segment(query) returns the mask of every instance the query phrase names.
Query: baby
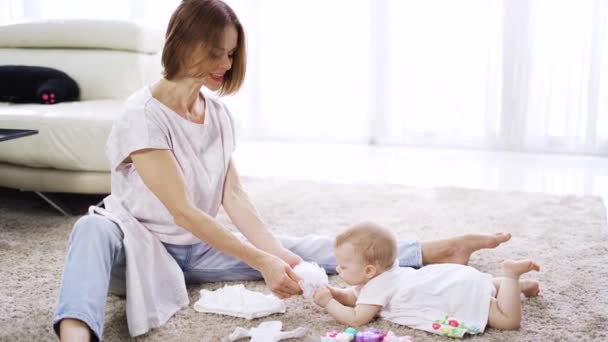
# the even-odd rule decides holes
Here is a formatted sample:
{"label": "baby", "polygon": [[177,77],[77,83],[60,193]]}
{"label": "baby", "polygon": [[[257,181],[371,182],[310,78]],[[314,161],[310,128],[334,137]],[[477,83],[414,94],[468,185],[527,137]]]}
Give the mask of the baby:
{"label": "baby", "polygon": [[314,302],[327,310],[336,320],[345,325],[358,326],[367,324],[378,314],[383,318],[396,323],[450,337],[463,337],[464,333],[475,334],[482,333],[487,325],[499,329],[518,329],[521,321],[520,292],[529,297],[539,295],[539,282],[532,280],[519,280],[521,275],[530,271],[540,271],[540,266],[530,260],[504,261],[502,267],[504,276],[495,278],[471,267],[457,264],[439,264],[426,266],[420,269],[400,267],[396,261],[397,246],[395,236],[387,229],[372,223],[362,223],[348,229],[337,236],[334,250],[337,263],[337,273],[343,281],[352,286],[344,289],[327,286],[319,288],[313,295]]}

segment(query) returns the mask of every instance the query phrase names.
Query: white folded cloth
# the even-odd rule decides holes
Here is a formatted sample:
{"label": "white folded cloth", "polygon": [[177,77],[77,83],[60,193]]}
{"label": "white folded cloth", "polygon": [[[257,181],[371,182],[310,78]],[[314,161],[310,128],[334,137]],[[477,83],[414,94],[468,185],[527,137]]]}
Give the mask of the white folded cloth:
{"label": "white folded cloth", "polygon": [[306,332],[306,328],[300,327],[293,330],[282,332],[282,322],[278,321],[269,321],[261,323],[258,327],[256,327],[249,329],[245,329],[241,327],[237,327],[228,337],[231,342],[242,338],[251,337],[251,342],[275,342],[286,339],[295,338],[300,338],[304,336]]}
{"label": "white folded cloth", "polygon": [[267,316],[274,313],[283,313],[287,310],[285,303],[274,295],[268,295],[246,289],[243,284],[230,286],[226,285],[222,288],[212,291],[204,289],[200,291],[201,298],[194,304],[194,309],[199,312],[208,313],[215,313],[245,318],[250,320],[256,318]]}

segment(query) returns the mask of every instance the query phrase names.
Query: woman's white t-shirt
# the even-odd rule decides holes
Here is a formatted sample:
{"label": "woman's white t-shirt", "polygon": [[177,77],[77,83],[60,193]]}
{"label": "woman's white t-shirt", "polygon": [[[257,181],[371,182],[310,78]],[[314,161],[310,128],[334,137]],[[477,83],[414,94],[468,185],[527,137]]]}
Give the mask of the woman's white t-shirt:
{"label": "woman's white t-shirt", "polygon": [[172,152],[178,163],[191,199],[196,207],[214,218],[218,213],[222,200],[224,182],[235,143],[234,125],[229,112],[224,104],[209,94],[204,95],[206,104],[204,124],[195,123],[184,118],[153,97],[148,85],[135,93],[126,101],[124,113],[115,121],[106,144],[106,154],[110,162],[111,170],[111,189],[113,197],[119,201],[129,213],[163,242],[181,245],[195,244],[201,241],[190,232],[175,224],[172,216],[168,210],[143,182],[129,156],[133,152],[144,149],[166,149]]}

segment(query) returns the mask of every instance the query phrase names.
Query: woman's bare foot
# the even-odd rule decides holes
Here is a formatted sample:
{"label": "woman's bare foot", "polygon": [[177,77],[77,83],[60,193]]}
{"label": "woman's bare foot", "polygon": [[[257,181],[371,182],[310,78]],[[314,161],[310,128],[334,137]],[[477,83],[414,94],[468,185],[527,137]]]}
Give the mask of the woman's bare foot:
{"label": "woman's bare foot", "polygon": [[469,234],[448,239],[440,240],[425,241],[421,243],[422,251],[423,265],[439,263],[453,263],[467,265],[471,255],[478,250],[488,248],[494,248],[507,241],[511,238],[511,233],[498,233],[493,235],[479,234]]}
{"label": "woman's bare foot", "polygon": [[453,257],[456,262],[464,265],[468,264],[470,258],[473,253],[481,249],[494,248],[511,239],[511,233],[498,233],[493,235],[469,234],[455,238],[459,240],[455,245],[456,249],[455,249]]}
{"label": "woman's bare foot", "polygon": [[538,281],[529,279],[524,279],[526,280],[520,280],[519,283],[521,290],[522,293],[527,297],[535,297],[539,295],[540,291],[540,286]]}
{"label": "woman's bare foot", "polygon": [[517,279],[523,274],[532,271],[540,271],[540,266],[533,261],[528,259],[523,260],[506,260],[502,263],[502,267],[505,278],[506,277]]}

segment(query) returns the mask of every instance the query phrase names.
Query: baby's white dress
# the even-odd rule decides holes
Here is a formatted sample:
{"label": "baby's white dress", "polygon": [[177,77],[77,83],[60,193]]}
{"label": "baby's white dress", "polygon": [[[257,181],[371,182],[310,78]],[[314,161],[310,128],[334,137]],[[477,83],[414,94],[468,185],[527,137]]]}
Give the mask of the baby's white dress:
{"label": "baby's white dress", "polygon": [[358,293],[357,304],[365,304],[378,305],[383,307],[380,313],[380,317],[396,323],[442,335],[462,338],[465,333],[476,334],[483,332],[488,320],[490,302],[496,291],[492,281],[493,276],[481,272],[471,267],[457,264],[437,264],[426,266],[420,269],[394,266],[371,280],[363,286],[355,288]]}

